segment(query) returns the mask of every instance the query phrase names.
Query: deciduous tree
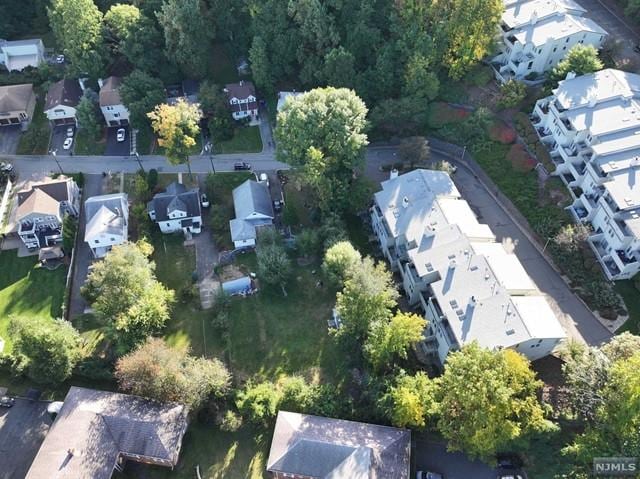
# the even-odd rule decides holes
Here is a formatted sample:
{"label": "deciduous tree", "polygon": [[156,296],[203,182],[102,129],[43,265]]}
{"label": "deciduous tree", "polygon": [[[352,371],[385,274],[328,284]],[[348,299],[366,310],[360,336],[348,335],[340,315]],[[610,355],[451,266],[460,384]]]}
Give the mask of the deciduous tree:
{"label": "deciduous tree", "polygon": [[496,452],[507,449],[516,440],[524,441],[529,432],[549,430],[554,426],[545,417],[544,410],[536,396],[542,384],[535,376],[526,358],[513,350],[492,351],[482,348],[475,342],[458,351],[449,354],[443,375],[439,380],[436,396],[438,407],[438,429],[448,442],[449,449],[463,451],[472,457],[478,457],[486,461],[494,460]]}
{"label": "deciduous tree", "polygon": [[579,76],[601,70],[604,66],[598,55],[598,52],[593,45],[576,44],[568,51],[564,59],[558,63],[556,67],[552,70],[550,77],[553,81],[557,81],[564,80],[569,72],[572,72]]}
{"label": "deciduous tree", "polygon": [[92,96],[90,90],[87,88],[76,108],[76,116],[79,128],[85,130],[90,139],[94,140],[98,139],[102,132],[102,122],[98,115],[100,115],[97,103],[94,96]]}
{"label": "deciduous tree", "polygon": [[437,383],[429,379],[425,372],[417,372],[414,376],[406,375],[399,375],[386,394],[381,399],[382,407],[392,424],[397,427],[423,428],[436,411],[435,394]]}
{"label": "deciduous tree", "polygon": [[372,324],[368,337],[364,345],[365,354],[375,370],[389,369],[396,358],[407,359],[407,349],[421,339],[427,323],[424,318],[418,315],[409,313],[398,312],[390,321],[380,321]]}
{"label": "deciduous tree", "polygon": [[158,144],[165,148],[166,155],[170,163],[175,165],[187,163],[190,177],[192,177],[189,155],[196,144],[200,129],[199,124],[202,114],[198,105],[188,103],[180,98],[174,105],[160,104],[151,112],[147,115],[151,120],[152,127],[158,137]]}
{"label": "deciduous tree", "polygon": [[29,377],[38,383],[55,384],[62,382],[70,376],[75,366],[82,356],[80,347],[81,341],[79,333],[67,322],[61,319],[57,320],[47,321],[23,317],[11,318],[10,325],[10,332],[14,342],[13,347],[13,353],[18,359],[18,368],[26,372]]}
{"label": "deciduous tree", "polygon": [[131,123],[139,129],[149,122],[147,115],[150,112],[158,105],[162,103],[166,100],[166,96],[163,85],[161,81],[140,70],[134,70],[131,74],[124,78],[120,86],[119,90],[123,103],[127,108],[130,114]]}
{"label": "deciduous tree", "polygon": [[362,165],[364,146],[368,143],[365,132],[367,109],[363,102],[351,90],[330,88],[320,88],[301,95],[287,102],[278,116],[278,123],[275,134],[279,145],[278,156],[281,160],[303,168],[305,179],[313,188],[319,199],[320,207],[324,210],[334,210],[346,207],[349,191],[349,184]]}
{"label": "deciduous tree", "polygon": [[401,160],[407,163],[412,167],[416,165],[425,165],[429,159],[431,152],[428,141],[424,136],[415,136],[402,139],[398,149],[398,154]]}
{"label": "deciduous tree", "polygon": [[121,4],[116,4],[111,6],[104,17],[105,35],[106,39],[111,45],[113,50],[118,53],[120,52],[120,44],[128,41],[135,30],[144,27],[141,23],[143,17],[139,9],[135,5]]}
{"label": "deciduous tree", "polygon": [[331,282],[341,287],[346,279],[350,278],[359,266],[362,259],[360,254],[349,241],[341,241],[328,248],[325,254],[323,264],[323,270]]}
{"label": "deciduous tree", "polygon": [[270,382],[257,383],[259,384],[248,383],[243,390],[238,392],[236,401],[236,405],[243,416],[253,423],[261,424],[265,424],[277,414],[278,406],[282,397],[282,393]]}
{"label": "deciduous tree", "polygon": [[283,247],[277,244],[268,244],[270,245],[259,246],[257,250],[257,261],[259,278],[266,283],[273,286],[280,286],[283,290],[291,274],[291,263]]}
{"label": "deciduous tree", "polygon": [[186,348],[168,346],[161,338],[148,338],[146,342],[133,351],[117,361],[115,374],[121,389],[127,392],[160,401],[176,401],[196,409],[211,397],[220,398],[229,391],[231,375],[223,363],[217,359],[197,358],[189,355]]}

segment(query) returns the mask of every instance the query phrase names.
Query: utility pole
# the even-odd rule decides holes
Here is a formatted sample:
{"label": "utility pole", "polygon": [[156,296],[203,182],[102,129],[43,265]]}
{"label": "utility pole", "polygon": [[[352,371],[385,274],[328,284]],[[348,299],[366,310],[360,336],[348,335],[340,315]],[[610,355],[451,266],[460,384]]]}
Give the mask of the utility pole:
{"label": "utility pole", "polygon": [[209,157],[213,174],[215,174],[216,173],[214,164],[213,159],[213,154],[210,154]]}
{"label": "utility pole", "polygon": [[138,152],[137,151],[133,154],[135,154],[135,156],[140,168],[145,175],[146,173],[141,162],[140,156]]}
{"label": "utility pole", "polygon": [[59,169],[61,174],[64,174],[63,170],[57,158],[57,148],[56,150],[52,150],[51,153]]}

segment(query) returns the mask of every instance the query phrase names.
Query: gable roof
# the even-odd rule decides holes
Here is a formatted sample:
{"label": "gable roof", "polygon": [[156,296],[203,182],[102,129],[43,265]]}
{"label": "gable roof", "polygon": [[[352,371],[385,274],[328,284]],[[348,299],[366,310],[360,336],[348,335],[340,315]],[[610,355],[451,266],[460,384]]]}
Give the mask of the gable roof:
{"label": "gable roof", "polygon": [[32,84],[22,84],[18,85],[0,86],[0,112],[6,112],[27,110],[29,104],[34,94]]}
{"label": "gable roof", "polygon": [[101,107],[108,106],[121,105],[122,103],[121,97],[119,92],[119,88],[121,84],[121,80],[119,77],[109,76],[104,82],[100,89],[99,96],[99,103]]}
{"label": "gable roof", "polygon": [[124,193],[116,193],[118,194],[103,195],[89,198],[85,203],[85,216],[86,220],[85,237],[85,241],[89,241],[94,238],[103,234],[107,234],[125,236],[128,214],[128,196]]}
{"label": "gable roof", "polygon": [[61,202],[71,202],[71,183],[74,181],[70,178],[62,177],[55,180],[48,179],[42,182],[35,183],[29,182],[24,189],[17,193],[17,200],[18,204],[17,215],[18,219],[32,213],[52,214],[56,216],[59,212]]}
{"label": "gable roof", "polygon": [[268,471],[281,472],[325,479],[336,479],[349,476],[365,479],[405,479],[409,477],[410,455],[410,431],[403,429],[336,419],[279,411],[273,436],[267,467]]}
{"label": "gable roof", "polygon": [[240,82],[227,84],[225,86],[225,91],[229,99],[234,98],[245,99],[251,96],[255,97],[256,95],[255,88],[252,82],[246,81],[241,80]]}
{"label": "gable roof", "polygon": [[45,479],[80,478],[107,479],[111,477],[115,464],[121,455],[131,459],[176,465],[183,436],[186,430],[188,409],[182,405],[174,403],[163,404],[135,396],[75,387],[71,387],[60,411],[38,452],[27,474],[28,479]]}
{"label": "gable roof", "polygon": [[167,219],[170,212],[179,209],[186,212],[187,217],[192,217],[201,216],[201,210],[199,189],[195,188],[188,191],[184,185],[177,182],[172,182],[164,192],[156,194],[148,204],[148,211],[155,212],[156,222],[162,221]]}
{"label": "gable roof", "polygon": [[78,80],[67,79],[63,79],[51,85],[47,93],[45,100],[44,111],[48,110],[57,106],[63,106],[76,107],[81,99],[83,93]]}
{"label": "gable roof", "polygon": [[235,215],[237,219],[246,219],[255,213],[273,218],[274,216],[270,195],[266,184],[257,182],[252,180],[247,180],[233,190],[233,196]]}

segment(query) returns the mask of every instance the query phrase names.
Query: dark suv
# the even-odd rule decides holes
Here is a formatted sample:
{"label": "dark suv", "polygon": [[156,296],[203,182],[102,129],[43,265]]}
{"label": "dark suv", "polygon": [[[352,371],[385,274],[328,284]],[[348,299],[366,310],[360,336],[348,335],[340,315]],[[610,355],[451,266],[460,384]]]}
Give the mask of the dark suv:
{"label": "dark suv", "polygon": [[234,170],[238,171],[247,170],[251,170],[251,166],[249,163],[245,162],[236,162],[234,165]]}

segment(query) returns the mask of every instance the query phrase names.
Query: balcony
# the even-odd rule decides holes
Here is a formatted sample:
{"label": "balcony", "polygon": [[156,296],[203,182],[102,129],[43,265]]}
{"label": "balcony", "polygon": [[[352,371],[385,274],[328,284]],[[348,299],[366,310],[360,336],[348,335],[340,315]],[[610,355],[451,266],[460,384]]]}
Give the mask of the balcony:
{"label": "balcony", "polygon": [[569,189],[572,185],[576,180],[574,176],[569,171],[568,173],[564,173],[559,175],[564,184],[565,184]]}
{"label": "balcony", "polygon": [[624,266],[636,263],[639,261],[639,260],[636,254],[629,255],[623,250],[615,250],[615,254],[620,261]]}
{"label": "balcony", "polygon": [[578,222],[583,222],[588,217],[589,211],[585,208],[580,200],[578,200],[568,209],[571,213]]}
{"label": "balcony", "polygon": [[597,235],[593,235],[589,238],[588,242],[593,250],[607,277],[612,280],[616,278],[621,272],[620,268],[607,250],[609,247],[608,243],[604,240],[600,239],[593,239],[591,238],[603,236],[599,234]]}

